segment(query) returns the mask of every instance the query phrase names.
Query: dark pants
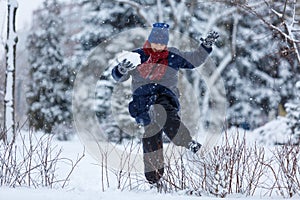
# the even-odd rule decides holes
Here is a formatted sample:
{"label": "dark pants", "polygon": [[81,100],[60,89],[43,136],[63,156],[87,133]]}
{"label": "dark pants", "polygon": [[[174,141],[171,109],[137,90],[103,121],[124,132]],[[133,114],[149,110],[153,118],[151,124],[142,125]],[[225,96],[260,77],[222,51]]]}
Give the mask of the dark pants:
{"label": "dark pants", "polygon": [[163,175],[164,171],[163,143],[162,138],[163,131],[167,136],[175,145],[179,146],[188,147],[188,144],[192,139],[189,131],[186,127],[181,121],[180,117],[176,108],[171,104],[168,96],[161,96],[156,100],[152,114],[152,119],[151,124],[145,127],[145,131],[144,136],[142,139],[143,147],[144,170],[146,179],[152,184],[158,182]]}

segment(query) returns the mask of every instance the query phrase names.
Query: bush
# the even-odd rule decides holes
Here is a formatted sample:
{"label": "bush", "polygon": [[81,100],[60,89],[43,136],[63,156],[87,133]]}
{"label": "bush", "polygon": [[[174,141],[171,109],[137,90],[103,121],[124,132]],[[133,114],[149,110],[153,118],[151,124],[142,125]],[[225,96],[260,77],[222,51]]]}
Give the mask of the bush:
{"label": "bush", "polygon": [[[279,195],[283,197],[289,197],[300,196],[300,163],[299,159],[300,155],[300,147],[296,145],[288,145],[274,146],[270,150],[256,144],[248,145],[246,141],[246,137],[241,137],[239,133],[230,137],[226,133],[223,139],[223,144],[217,146],[210,152],[203,156],[198,155],[186,156],[190,154],[185,149],[179,148],[179,155],[173,152],[178,152],[178,147],[172,145],[171,154],[165,154],[165,172],[161,182],[157,188],[159,192],[185,192],[186,194],[201,195],[205,194],[223,198],[230,194],[241,194],[247,196],[261,195],[270,196]],[[124,155],[121,156],[119,169],[110,169],[108,159],[109,151],[101,150],[102,159],[102,163],[100,163],[103,177],[102,186],[103,191],[111,185],[108,171],[112,171],[116,178],[118,183],[117,188],[123,190],[139,190],[147,187],[148,183],[146,182],[143,174],[124,170],[125,169],[134,169],[135,161],[131,167],[130,160],[130,155],[137,150],[125,146]]]}
{"label": "bush", "polygon": [[[38,187],[48,187],[52,188],[56,186],[65,187],[75,167],[84,155],[84,154],[75,162],[69,159],[60,157],[62,150],[52,145],[53,135],[46,134],[39,136],[30,131],[27,133],[21,133],[19,130],[13,138],[12,142],[8,144],[0,140],[0,186],[6,186],[10,187],[25,186],[37,188]],[[71,169],[64,179],[58,179],[57,172],[57,165],[61,163],[66,164],[71,164]]]}

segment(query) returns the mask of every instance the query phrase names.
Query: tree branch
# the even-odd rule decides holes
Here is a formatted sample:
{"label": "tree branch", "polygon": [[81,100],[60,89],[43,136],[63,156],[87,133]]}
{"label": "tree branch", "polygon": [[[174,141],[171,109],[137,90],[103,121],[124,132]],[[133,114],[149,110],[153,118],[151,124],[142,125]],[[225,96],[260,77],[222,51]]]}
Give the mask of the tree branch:
{"label": "tree branch", "polygon": [[152,19],[153,20],[149,19],[149,15],[147,15],[147,14],[142,7],[142,5],[130,0],[116,0],[116,2],[123,3],[127,4],[135,8],[137,12],[140,16],[141,17],[144,19],[148,26],[152,26],[152,22],[150,22],[154,20]]}
{"label": "tree branch", "polygon": [[300,43],[300,40],[295,39],[293,38],[289,35],[283,31],[279,28],[275,26],[269,22],[265,19],[264,18],[264,17],[256,12],[252,7],[245,5],[238,4],[237,6],[241,7],[241,8],[250,13],[254,15],[270,28],[271,30],[275,30],[276,31],[280,34],[285,38],[291,43],[295,42],[296,43]]}

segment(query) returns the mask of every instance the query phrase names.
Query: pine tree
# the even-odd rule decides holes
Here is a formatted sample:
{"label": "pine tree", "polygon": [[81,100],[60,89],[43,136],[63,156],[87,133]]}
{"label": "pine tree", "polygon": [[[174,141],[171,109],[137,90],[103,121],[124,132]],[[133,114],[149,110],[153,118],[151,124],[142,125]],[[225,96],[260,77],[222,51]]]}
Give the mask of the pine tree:
{"label": "pine tree", "polygon": [[125,139],[131,139],[139,136],[139,132],[135,128],[135,121],[130,115],[128,109],[128,105],[131,100],[131,94],[130,81],[128,81],[121,84],[114,85],[113,93],[110,100],[111,104],[111,115],[108,119],[108,121],[109,119],[111,124],[115,124],[115,127],[119,127],[119,131],[117,130],[109,134],[108,132],[108,134],[111,138],[111,140],[118,140],[116,141],[120,143]]}
{"label": "pine tree", "polygon": [[64,33],[62,18],[59,16],[60,12],[60,5],[57,0],[52,0],[50,1],[44,1],[43,6],[37,17],[38,21],[36,29],[28,36],[28,46],[30,53],[29,62],[31,66],[30,74],[32,81],[30,85],[30,89],[27,96],[29,104],[29,108],[28,112],[30,125],[34,127],[37,130],[42,130],[48,133],[50,133],[55,125],[70,122],[71,115],[70,106],[71,105],[70,82],[68,68],[64,63],[63,52],[60,47]]}
{"label": "pine tree", "polygon": [[138,25],[141,25],[141,21],[136,15],[131,7],[120,3],[116,3],[111,1],[105,1],[94,0],[90,1],[84,1],[80,4],[83,8],[85,14],[83,17],[83,21],[84,25],[83,29],[80,33],[76,35],[76,39],[80,42],[82,50],[90,53],[89,51],[94,48],[102,42],[107,39],[123,30],[135,27]]}
{"label": "pine tree", "polygon": [[244,13],[242,21],[242,14],[236,13],[230,24],[230,31],[233,31],[234,26],[236,26],[236,38],[231,38],[230,42],[238,43],[235,47],[235,53],[233,61],[229,64],[228,68],[229,70],[225,70],[223,74],[226,79],[227,94],[230,105],[228,112],[229,113],[228,120],[230,124],[239,125],[245,128],[254,128],[261,125],[267,121],[270,110],[275,109],[280,100],[278,92],[274,88],[275,74],[276,67],[272,62],[274,61],[270,57],[274,48],[272,43],[268,42],[273,38],[265,36],[268,31],[254,16]]}
{"label": "pine tree", "polygon": [[291,142],[295,144],[300,144],[300,81],[298,81],[295,86],[295,92],[297,96],[296,97],[294,100],[286,104],[285,105],[287,112],[287,123],[291,131],[291,137],[292,141]]}

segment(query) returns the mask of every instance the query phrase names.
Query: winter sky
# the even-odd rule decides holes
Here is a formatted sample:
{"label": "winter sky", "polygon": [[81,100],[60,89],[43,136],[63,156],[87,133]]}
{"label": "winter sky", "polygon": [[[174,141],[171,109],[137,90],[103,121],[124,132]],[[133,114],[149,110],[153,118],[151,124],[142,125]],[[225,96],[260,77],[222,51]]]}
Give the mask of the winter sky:
{"label": "winter sky", "polygon": [[[29,28],[30,23],[32,15],[33,10],[37,9],[41,4],[42,4],[43,0],[18,0],[18,4],[19,4],[17,12],[17,16],[16,25],[17,30],[23,29],[25,28]],[[7,10],[6,6],[7,4],[7,0],[0,0],[0,20],[1,30],[2,28],[3,24],[5,17],[6,19]]]}

